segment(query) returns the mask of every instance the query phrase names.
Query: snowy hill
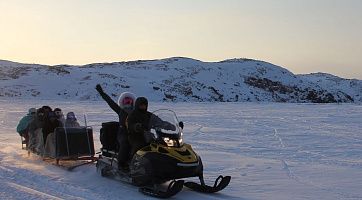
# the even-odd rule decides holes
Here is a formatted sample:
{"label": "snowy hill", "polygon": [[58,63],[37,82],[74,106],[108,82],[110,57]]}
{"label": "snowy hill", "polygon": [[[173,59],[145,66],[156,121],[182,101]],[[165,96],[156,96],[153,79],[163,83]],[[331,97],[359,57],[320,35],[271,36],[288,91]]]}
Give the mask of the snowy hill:
{"label": "snowy hill", "polygon": [[146,96],[152,101],[203,101],[242,102],[246,101],[255,102],[261,101],[268,102],[304,102],[323,103],[346,102],[362,102],[362,80],[343,79],[329,74],[320,73],[304,75],[296,75],[281,67],[266,62],[247,59],[234,59],[217,62],[204,62],[192,59],[175,57],[161,60],[146,60],[110,63],[97,63],[80,66],[62,65],[51,66],[32,64],[24,64],[0,60],[0,97],[4,98],[37,99],[96,100],[100,99],[94,87],[98,82],[103,86],[106,92],[116,98],[123,91],[132,91],[138,96]]}

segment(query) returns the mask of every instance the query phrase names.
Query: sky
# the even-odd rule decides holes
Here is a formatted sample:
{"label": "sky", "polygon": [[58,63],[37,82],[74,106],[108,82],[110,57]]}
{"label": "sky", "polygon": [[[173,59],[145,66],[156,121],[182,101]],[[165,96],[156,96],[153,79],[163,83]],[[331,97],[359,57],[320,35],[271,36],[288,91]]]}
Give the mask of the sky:
{"label": "sky", "polygon": [[78,65],[99,62],[112,62],[145,59],[159,59],[179,56],[192,58],[204,61],[219,61],[232,58],[250,58],[266,61],[284,67],[296,74],[318,72],[325,72],[348,78],[362,79],[362,0],[356,0],[127,0],[0,0],[0,59],[18,62],[56,65],[54,64],[74,64]]}

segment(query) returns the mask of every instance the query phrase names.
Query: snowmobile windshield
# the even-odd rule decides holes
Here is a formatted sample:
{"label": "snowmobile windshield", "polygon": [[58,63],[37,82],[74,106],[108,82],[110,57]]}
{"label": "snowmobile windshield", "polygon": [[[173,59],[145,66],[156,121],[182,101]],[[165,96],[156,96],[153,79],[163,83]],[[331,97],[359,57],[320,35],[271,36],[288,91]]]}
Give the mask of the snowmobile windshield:
{"label": "snowmobile windshield", "polygon": [[182,129],[179,124],[179,122],[175,113],[171,110],[163,109],[159,109],[161,110],[154,111],[151,116],[150,121],[149,128],[150,126],[150,131],[155,139],[155,140],[164,144],[168,146],[182,146],[183,142],[182,135]]}

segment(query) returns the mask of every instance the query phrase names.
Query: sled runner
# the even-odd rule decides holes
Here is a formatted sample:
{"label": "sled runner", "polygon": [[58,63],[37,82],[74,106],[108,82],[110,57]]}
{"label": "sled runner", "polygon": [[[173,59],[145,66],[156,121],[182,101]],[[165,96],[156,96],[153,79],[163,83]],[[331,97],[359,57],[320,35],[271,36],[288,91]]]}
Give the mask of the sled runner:
{"label": "sled runner", "polygon": [[[216,180],[213,186],[206,185],[203,176],[203,165],[201,159],[192,148],[191,145],[184,143],[182,136],[183,123],[178,121],[175,113],[170,110],[162,109],[154,112],[151,118],[149,126],[149,133],[144,133],[152,137],[150,144],[136,152],[136,153],[129,162],[129,172],[118,170],[117,155],[117,145],[114,144],[116,140],[107,140],[107,138],[115,137],[117,133],[117,122],[111,122],[103,123],[100,136],[102,144],[101,153],[97,162],[97,171],[101,176],[113,178],[132,185],[138,186],[141,193],[151,196],[161,198],[167,198],[175,195],[182,190],[184,185],[193,190],[204,193],[214,193],[224,189],[230,182],[231,176],[219,176]],[[182,180],[189,177],[198,177],[201,183],[198,183]]]}

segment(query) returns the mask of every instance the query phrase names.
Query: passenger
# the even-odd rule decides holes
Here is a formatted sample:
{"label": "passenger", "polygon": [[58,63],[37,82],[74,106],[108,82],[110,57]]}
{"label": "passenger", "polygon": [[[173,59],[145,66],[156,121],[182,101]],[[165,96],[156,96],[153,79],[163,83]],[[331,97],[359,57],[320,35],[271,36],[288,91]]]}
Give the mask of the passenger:
{"label": "passenger", "polygon": [[[54,111],[54,116],[53,118],[53,114],[49,113],[50,119],[54,122],[50,122],[45,126],[49,128],[49,130],[46,130],[44,131],[48,133],[46,137],[44,137],[45,144],[44,148],[44,152],[43,156],[47,156],[54,157],[56,156],[56,149],[55,151],[56,146],[55,129],[58,127],[64,127],[65,123],[65,119],[63,114],[60,108],[55,108]],[[49,127],[52,126],[54,127]]]}
{"label": "passenger", "polygon": [[48,121],[48,116],[49,112],[52,112],[52,108],[50,106],[44,105],[46,106],[42,106],[42,108],[44,112],[44,124],[46,124],[49,120]]}
{"label": "passenger", "polygon": [[52,111],[52,108],[49,106],[42,106],[42,108],[44,111],[45,117],[48,117],[48,113]]}
{"label": "passenger", "polygon": [[63,127],[65,123],[65,119],[61,109],[60,108],[56,108],[55,107],[54,112],[57,118],[62,124]]}
{"label": "passenger", "polygon": [[65,127],[80,127],[79,123],[78,123],[74,113],[72,112],[68,112],[66,118],[65,123]]}
{"label": "passenger", "polygon": [[128,131],[126,127],[126,120],[128,116],[134,109],[135,96],[133,93],[127,92],[123,92],[120,96],[118,100],[118,104],[111,99],[110,96],[105,93],[102,88],[98,83],[96,86],[96,90],[98,91],[101,96],[107,103],[114,112],[116,112],[119,118],[119,126],[120,126],[117,133],[117,138],[119,146],[119,150],[117,159],[118,161],[118,168],[121,170],[125,171],[129,171],[129,167],[127,163],[127,162],[130,158],[130,145],[128,139]]}
{"label": "passenger", "polygon": [[[41,130],[42,129],[44,125],[45,115],[44,110],[43,108],[39,108],[34,119],[29,125],[29,129],[28,134],[29,132],[29,138],[28,149],[35,151],[38,144],[40,140],[39,138],[42,137]],[[41,135],[39,135],[40,133]]]}
{"label": "passenger", "polygon": [[58,119],[56,115],[53,111],[52,111],[48,113],[48,117],[45,122],[44,125],[42,132],[43,130],[43,138],[44,146],[47,138],[47,137],[49,134],[54,132],[55,128],[60,127],[64,126],[63,125]]}
{"label": "passenger", "polygon": [[34,119],[29,125],[29,132],[31,132],[37,129],[42,128],[43,128],[45,116],[44,110],[43,108],[39,108],[37,111],[36,115]]}
{"label": "passenger", "polygon": [[28,110],[28,114],[22,118],[17,126],[17,132],[18,132],[20,136],[24,137],[26,144],[28,144],[29,138],[29,133],[28,135],[29,127],[30,123],[33,121],[36,115],[36,110],[35,108],[31,108]]}
{"label": "passenger", "polygon": [[132,156],[140,149],[148,145],[148,143],[145,139],[144,134],[145,131],[149,129],[149,123],[152,115],[153,114],[147,111],[148,105],[148,100],[144,97],[139,97],[136,99],[135,106],[135,110],[131,113],[130,114],[127,121],[128,125],[129,137],[129,142],[131,146],[131,156]]}

